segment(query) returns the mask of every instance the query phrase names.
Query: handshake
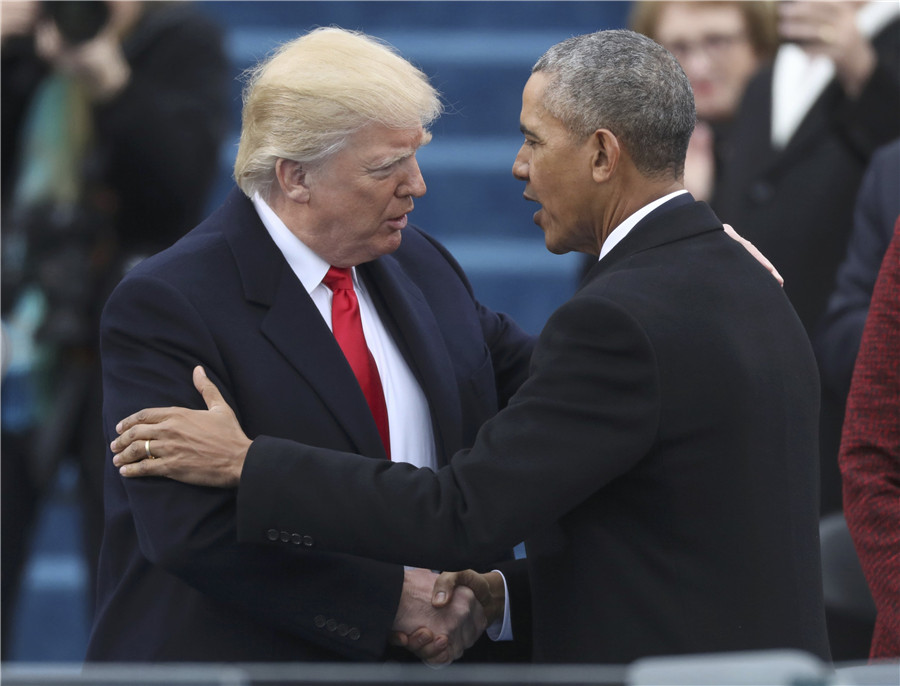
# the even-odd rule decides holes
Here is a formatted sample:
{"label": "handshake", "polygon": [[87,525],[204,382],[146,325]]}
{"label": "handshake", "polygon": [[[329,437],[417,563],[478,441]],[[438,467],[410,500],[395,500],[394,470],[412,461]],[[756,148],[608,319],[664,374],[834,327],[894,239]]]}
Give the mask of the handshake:
{"label": "handshake", "polygon": [[433,666],[447,665],[462,656],[463,652],[474,644],[486,627],[504,616],[505,600],[504,580],[499,572],[480,574],[472,570],[438,574],[427,569],[408,568],[405,572],[400,602],[393,626],[392,644],[406,648],[427,664]]}

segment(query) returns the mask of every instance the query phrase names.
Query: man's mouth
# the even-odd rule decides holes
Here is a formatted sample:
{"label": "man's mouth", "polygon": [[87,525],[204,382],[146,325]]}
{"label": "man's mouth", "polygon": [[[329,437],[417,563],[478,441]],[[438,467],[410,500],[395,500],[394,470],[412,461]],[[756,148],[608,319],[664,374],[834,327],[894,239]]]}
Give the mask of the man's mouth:
{"label": "man's mouth", "polygon": [[397,230],[400,230],[406,227],[408,222],[408,213],[406,213],[395,217],[388,219],[386,223],[393,228]]}

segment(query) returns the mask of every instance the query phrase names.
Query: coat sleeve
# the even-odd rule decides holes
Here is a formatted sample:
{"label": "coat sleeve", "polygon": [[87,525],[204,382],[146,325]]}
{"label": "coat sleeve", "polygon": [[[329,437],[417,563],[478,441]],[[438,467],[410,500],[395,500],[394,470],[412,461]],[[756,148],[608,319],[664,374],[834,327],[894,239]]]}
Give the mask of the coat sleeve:
{"label": "coat sleeve", "polygon": [[[472,449],[459,453],[437,473],[403,464],[378,463],[328,451],[265,436],[253,441],[239,486],[238,533],[241,540],[264,542],[272,521],[291,522],[297,532],[310,537],[316,548],[445,569],[480,566],[566,513],[645,456],[655,438],[659,412],[659,381],[653,349],[642,327],[628,313],[603,297],[580,295],[553,314],[536,346],[530,376],[503,411],[483,426]],[[279,485],[291,481],[300,487],[290,494],[279,489]],[[277,481],[260,476],[277,469],[280,473]],[[319,514],[328,502],[329,517]],[[260,507],[244,507],[251,500]]]}
{"label": "coat sleeve", "polygon": [[[354,659],[380,657],[384,652],[398,604],[403,578],[402,567],[316,550],[278,530],[277,545],[264,548],[236,541],[235,491],[197,487],[162,478],[125,479],[116,474],[108,452],[107,510],[125,510],[133,521],[140,553],[146,560],[217,601],[238,608],[250,617]],[[108,441],[115,436],[115,422],[144,407],[181,406],[200,408],[202,400],[190,382],[192,366],[203,363],[233,407],[235,401],[227,370],[204,320],[185,295],[158,277],[131,276],[122,283],[106,307],[101,328],[104,394],[104,425]],[[324,615],[356,629],[342,635],[318,625]],[[134,545],[130,540],[110,543],[114,545]]]}
{"label": "coat sleeve", "polygon": [[891,245],[886,254],[875,288],[849,395],[839,460],[843,479],[844,512],[877,608],[877,619],[871,657],[893,657],[900,651],[900,611],[897,600],[900,595],[900,578],[897,573],[900,551],[900,426],[900,283],[900,221],[898,221]]}

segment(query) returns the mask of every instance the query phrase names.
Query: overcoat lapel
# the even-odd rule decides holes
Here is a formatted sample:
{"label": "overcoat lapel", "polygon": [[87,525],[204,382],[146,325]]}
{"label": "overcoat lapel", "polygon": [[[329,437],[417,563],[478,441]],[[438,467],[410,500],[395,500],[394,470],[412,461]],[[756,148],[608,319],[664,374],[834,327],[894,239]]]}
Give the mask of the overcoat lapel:
{"label": "overcoat lapel", "polygon": [[261,323],[261,332],[308,383],[344,429],[358,452],[371,457],[387,457],[365,398],[347,361],[314,303],[268,234],[250,201],[237,193],[237,197],[232,196],[224,209],[231,209],[233,215],[225,223],[224,229],[240,273],[247,301],[269,308]]}

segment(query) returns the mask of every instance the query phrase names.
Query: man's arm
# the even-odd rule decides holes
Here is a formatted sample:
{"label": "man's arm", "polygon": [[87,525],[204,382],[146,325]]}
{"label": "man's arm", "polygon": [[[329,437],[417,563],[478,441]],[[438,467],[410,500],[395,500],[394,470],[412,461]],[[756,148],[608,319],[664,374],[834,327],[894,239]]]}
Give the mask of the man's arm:
{"label": "man's arm", "polygon": [[[300,535],[310,536],[316,546],[442,569],[462,568],[487,563],[543,525],[553,521],[638,461],[649,447],[656,427],[659,397],[653,353],[642,329],[621,308],[595,298],[578,298],[557,311],[543,332],[531,377],[503,412],[484,426],[472,451],[459,453],[439,474],[405,465],[379,462],[261,435],[251,443],[241,471],[238,496],[239,536],[265,544],[272,521],[294,522]],[[116,445],[121,460],[139,459],[136,443],[159,435],[154,424],[137,424],[131,418]],[[160,438],[160,459],[128,465],[126,475],[164,474],[185,455],[171,451]],[[317,515],[316,502],[333,499],[345,504],[327,519]],[[280,484],[288,482],[298,485],[292,496],[281,492]],[[604,460],[597,460],[596,445],[604,445]],[[173,415],[163,420],[176,427],[178,419]],[[155,410],[154,419],[166,415],[166,409]]]}

